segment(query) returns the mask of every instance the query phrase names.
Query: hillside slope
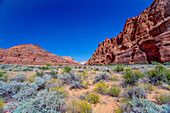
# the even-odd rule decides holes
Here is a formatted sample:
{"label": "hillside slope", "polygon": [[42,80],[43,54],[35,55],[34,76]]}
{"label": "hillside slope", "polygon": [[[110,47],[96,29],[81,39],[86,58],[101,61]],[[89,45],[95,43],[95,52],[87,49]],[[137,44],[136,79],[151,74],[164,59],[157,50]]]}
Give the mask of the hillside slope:
{"label": "hillside slope", "polygon": [[24,45],[15,46],[9,49],[0,49],[0,63],[14,64],[31,65],[45,65],[46,63],[50,63],[54,65],[81,65],[81,64],[74,61],[68,60],[65,59],[60,57],[45,50],[40,47],[41,46],[30,44],[22,44]]}

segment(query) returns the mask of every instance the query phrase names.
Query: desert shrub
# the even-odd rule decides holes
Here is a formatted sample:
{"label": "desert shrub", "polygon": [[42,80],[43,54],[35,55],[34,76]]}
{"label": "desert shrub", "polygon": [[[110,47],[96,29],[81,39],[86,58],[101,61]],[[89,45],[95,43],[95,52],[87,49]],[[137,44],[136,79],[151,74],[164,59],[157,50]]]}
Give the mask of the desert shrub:
{"label": "desert shrub", "polygon": [[161,63],[160,62],[152,61],[151,60],[151,64],[154,65],[161,65]]}
{"label": "desert shrub", "polygon": [[8,79],[7,75],[6,74],[5,76],[6,72],[0,72],[0,79],[1,81],[5,81],[5,83]]}
{"label": "desert shrub", "polygon": [[77,101],[73,100],[72,102],[71,100],[71,104],[70,102],[67,107],[68,107],[68,113],[93,113],[93,109],[91,104],[85,101]]}
{"label": "desert shrub", "polygon": [[18,75],[14,76],[16,77],[11,77],[10,79],[11,81],[24,82],[26,80],[26,76],[28,76],[24,74],[20,74]]}
{"label": "desert shrub", "polygon": [[45,71],[43,70],[48,70],[50,68],[47,66],[41,66],[43,67],[39,67],[39,69]]}
{"label": "desert shrub", "polygon": [[64,73],[58,76],[58,80],[59,78],[61,80],[63,84],[71,84],[70,90],[71,89],[78,89],[85,88],[82,84],[82,83],[84,79],[83,75],[77,74],[74,73],[76,72],[72,71],[68,73]]}
{"label": "desert shrub", "polygon": [[31,83],[37,85],[38,89],[38,90],[43,89],[45,88],[45,84],[46,82],[43,78],[39,77],[36,77],[34,83]]}
{"label": "desert shrub", "polygon": [[170,82],[170,70],[167,69],[163,66],[159,65],[155,67],[156,68],[152,70],[147,72],[149,78],[151,83],[155,85],[157,85],[161,82],[168,83]]}
{"label": "desert shrub", "polygon": [[36,72],[36,76],[41,77],[45,76],[43,75],[45,74],[41,71],[42,72]]}
{"label": "desert shrub", "polygon": [[72,68],[67,66],[63,68],[64,70],[64,72],[69,73],[70,73],[71,70],[72,72]]}
{"label": "desert shrub", "polygon": [[141,89],[143,88],[137,87],[129,87],[131,88],[126,88],[128,89],[124,92],[123,93],[123,97],[126,99],[124,100],[128,99],[132,99],[132,97],[141,98],[146,98],[146,94],[145,90]]}
{"label": "desert shrub", "polygon": [[34,76],[29,76],[27,79],[28,82],[30,83],[34,82],[36,77]]}
{"label": "desert shrub", "polygon": [[93,104],[97,104],[99,102],[100,96],[95,94],[88,94],[86,98],[87,101]]}
{"label": "desert shrub", "polygon": [[33,96],[35,96],[38,92],[37,93],[38,87],[36,84],[30,84],[30,85],[23,87],[12,97],[15,98],[17,100],[28,99],[32,97]]}
{"label": "desert shrub", "polygon": [[170,85],[163,83],[162,82],[161,86],[163,89],[170,90]]}
{"label": "desert shrub", "polygon": [[83,85],[86,90],[90,84],[88,81],[83,81]]}
{"label": "desert shrub", "polygon": [[50,90],[54,91],[58,90],[58,93],[63,95],[64,99],[66,97],[68,97],[69,93],[63,88],[65,87],[54,87]]}
{"label": "desert shrub", "polygon": [[6,72],[0,72],[0,77],[3,77],[4,76]]}
{"label": "desert shrub", "polygon": [[94,71],[99,71],[99,68],[95,68]]}
{"label": "desert shrub", "polygon": [[162,63],[165,65],[170,65],[170,62],[164,62],[166,63]]}
{"label": "desert shrub", "polygon": [[105,72],[111,72],[111,69],[110,68],[106,68],[102,71]]}
{"label": "desert shrub", "polygon": [[21,71],[33,71],[33,69],[27,68],[26,68]]}
{"label": "desert shrub", "polygon": [[124,80],[124,84],[125,86],[128,85],[133,85],[137,83],[139,79],[143,77],[143,74],[141,72],[137,71],[135,71],[133,72],[131,68],[127,68],[129,69],[126,69],[125,74],[123,76]]}
{"label": "desert shrub", "polygon": [[24,83],[13,81],[8,81],[6,82],[0,81],[0,97],[10,98],[12,96],[18,92],[21,88],[26,86],[28,83],[22,82]]}
{"label": "desert shrub", "polygon": [[82,83],[83,82],[78,81],[74,81],[71,83],[71,87],[69,88],[70,90],[75,89],[84,89],[82,88],[86,89],[85,88]]}
{"label": "desert shrub", "polygon": [[109,74],[105,72],[102,72],[97,75],[95,75],[94,82],[92,83],[96,83],[102,80],[107,81],[111,80],[111,78],[110,74]]}
{"label": "desert shrub", "polygon": [[68,73],[64,73],[58,76],[58,80],[59,79],[65,84],[70,84],[75,81],[79,81],[81,84],[83,77],[84,76],[77,74],[76,75],[74,71],[72,71]]}
{"label": "desert shrub", "polygon": [[93,109],[91,104],[85,101],[80,101],[72,100],[72,101],[68,103],[67,108],[68,113],[93,113]]}
{"label": "desert shrub", "polygon": [[118,80],[118,76],[111,76],[111,80],[113,81],[117,81]]}
{"label": "desert shrub", "polygon": [[106,85],[102,80],[101,83],[99,83],[95,84],[94,92],[95,91],[96,91],[101,94],[105,94],[103,95],[107,94],[108,89],[108,85]]}
{"label": "desert shrub", "polygon": [[83,68],[81,67],[83,66],[78,66],[79,69]]}
{"label": "desert shrub", "polygon": [[123,66],[121,65],[117,65],[116,69],[114,70],[117,72],[123,72],[124,70]]}
{"label": "desert shrub", "polygon": [[52,66],[54,66],[52,64],[48,63],[46,63],[46,65],[47,67]]}
{"label": "desert shrub", "polygon": [[154,103],[145,99],[141,98],[134,98],[130,101],[129,102],[130,107],[128,108],[130,108],[129,112],[134,113],[168,113],[170,111],[170,107],[167,105],[158,106]]}
{"label": "desert shrub", "polygon": [[114,97],[118,97],[121,92],[121,89],[117,87],[111,87],[109,93],[110,95]]}
{"label": "desert shrub", "polygon": [[3,99],[1,99],[0,102],[0,112],[2,112],[4,105]]}
{"label": "desert shrub", "polygon": [[79,70],[78,71],[78,72],[83,73],[85,71],[81,69]]}
{"label": "desert shrub", "polygon": [[9,108],[15,108],[11,111],[14,113],[36,113],[34,112],[39,113],[53,113],[60,112],[64,111],[63,106],[65,103],[65,101],[62,95],[57,92],[59,91],[50,91],[45,90],[38,92],[38,93],[36,97],[31,97],[33,98],[27,99],[17,100],[17,102],[13,102],[9,104]]}
{"label": "desert shrub", "polygon": [[59,73],[56,71],[49,71],[51,72],[47,72],[45,73],[51,75],[52,78],[58,78],[55,76]]}
{"label": "desert shrub", "polygon": [[161,104],[166,104],[170,103],[170,95],[162,94],[164,95],[156,96],[156,100]]}
{"label": "desert shrub", "polygon": [[152,84],[148,83],[146,84],[140,84],[139,86],[146,91],[149,91],[150,92],[154,90],[154,86]]}

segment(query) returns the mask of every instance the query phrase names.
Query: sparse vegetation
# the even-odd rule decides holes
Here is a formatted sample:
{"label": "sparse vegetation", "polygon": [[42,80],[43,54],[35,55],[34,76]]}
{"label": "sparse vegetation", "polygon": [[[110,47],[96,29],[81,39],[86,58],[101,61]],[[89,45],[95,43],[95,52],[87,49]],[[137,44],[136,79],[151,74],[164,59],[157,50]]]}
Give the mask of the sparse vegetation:
{"label": "sparse vegetation", "polygon": [[[159,112],[158,108],[167,112],[169,107],[167,104],[169,103],[169,68],[165,66],[161,65],[149,65],[147,70],[138,64],[133,65],[125,65],[121,66],[125,69],[121,73],[114,70],[116,68],[122,65],[114,65],[113,67],[107,66],[81,66],[76,66],[77,68],[70,66],[21,66],[11,67],[12,71],[6,71],[0,69],[0,100],[2,99],[4,101],[0,101],[0,110],[3,112],[9,111],[14,113],[23,112],[47,112],[53,113],[57,112],[80,113],[90,113],[94,112],[98,113],[97,109],[103,109],[103,104],[105,109],[108,109],[107,105],[112,104],[111,106],[115,106],[115,102],[121,105],[115,109],[115,113],[130,112],[138,112],[139,110],[143,112]],[[157,105],[154,103],[147,100],[146,97],[147,94],[152,94],[155,98]],[[8,65],[5,69],[11,68]],[[113,112],[114,107],[110,108]],[[165,90],[166,94],[162,93]],[[27,71],[23,71],[24,68]],[[102,110],[101,112],[106,112]],[[151,105],[149,108],[149,104]]]}

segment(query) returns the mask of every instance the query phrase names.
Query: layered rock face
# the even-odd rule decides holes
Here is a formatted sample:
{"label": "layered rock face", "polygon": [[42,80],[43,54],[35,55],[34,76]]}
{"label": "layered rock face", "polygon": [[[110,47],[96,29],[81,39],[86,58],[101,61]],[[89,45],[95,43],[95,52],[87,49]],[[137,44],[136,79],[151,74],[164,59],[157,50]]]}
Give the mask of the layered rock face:
{"label": "layered rock face", "polygon": [[13,47],[9,49],[0,49],[0,63],[12,64],[29,65],[45,65],[46,63],[50,63],[54,65],[79,65],[81,64],[74,61],[68,60],[67,60],[58,56],[47,51],[41,48],[40,46],[31,44],[23,44],[25,45],[21,45]]}
{"label": "layered rock face", "polygon": [[151,62],[151,61],[166,62],[170,61],[170,1],[168,0],[155,0],[149,8],[148,8],[138,16],[128,19],[125,24],[123,31],[116,37],[111,38],[111,39],[107,38],[102,44],[101,42],[93,55],[86,64],[87,65],[93,65],[98,64],[107,65],[110,63],[134,63],[134,62],[138,63]]}

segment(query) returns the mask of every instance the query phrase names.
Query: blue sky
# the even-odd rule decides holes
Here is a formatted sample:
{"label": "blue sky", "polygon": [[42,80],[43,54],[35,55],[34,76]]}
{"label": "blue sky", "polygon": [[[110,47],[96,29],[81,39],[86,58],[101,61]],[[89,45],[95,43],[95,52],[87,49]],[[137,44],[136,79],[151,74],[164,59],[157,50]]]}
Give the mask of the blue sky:
{"label": "blue sky", "polygon": [[13,46],[24,44],[33,44],[40,45],[44,49],[53,53],[60,56],[69,56],[73,57],[77,61],[86,61],[90,58],[97,48],[99,43],[105,41],[106,37],[110,38],[115,37],[122,31],[125,23],[127,19],[138,15],[151,5],[154,0],[0,0],[0,48],[7,49]]}

